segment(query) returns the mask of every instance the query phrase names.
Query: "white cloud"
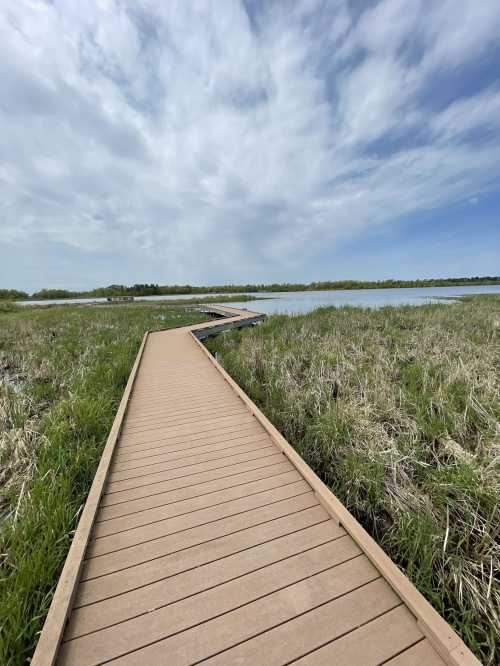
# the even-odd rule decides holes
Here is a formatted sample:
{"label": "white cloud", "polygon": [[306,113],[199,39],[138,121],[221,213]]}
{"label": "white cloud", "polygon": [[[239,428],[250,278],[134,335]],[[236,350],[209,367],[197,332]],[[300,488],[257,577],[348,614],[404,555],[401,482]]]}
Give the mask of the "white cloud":
{"label": "white cloud", "polygon": [[[348,2],[242,3],[230,0],[156,3],[151,0],[60,0],[51,2],[21,0],[0,6],[1,137],[0,142],[0,244],[37,240],[47,257],[68,250],[86,286],[97,282],[91,260],[109,252],[109,282],[126,267],[131,280],[190,281],[286,279],[292,268],[305,272],[318,253],[342,239],[379,226],[396,223],[402,216],[474,197],[494,187],[500,173],[498,127],[500,92],[491,82],[440,105],[434,103],[433,73],[452,79],[460,67],[470,67],[494,47],[499,33],[500,3],[493,1],[444,3],[385,0],[356,15]],[[69,283],[68,266],[62,261],[60,284]],[[11,281],[12,264],[5,275],[0,264],[0,278]],[[477,133],[490,131],[489,141],[477,141]]]}
{"label": "white cloud", "polygon": [[431,68],[461,65],[498,46],[500,31],[500,5],[494,0],[477,2],[477,0],[442,0],[437,3],[427,0],[422,6],[424,23],[423,31],[427,44],[427,52],[423,61]]}
{"label": "white cloud", "polygon": [[469,98],[456,100],[440,113],[436,113],[431,120],[431,126],[438,136],[445,140],[454,139],[463,140],[464,136],[471,132],[485,132],[494,130],[496,134],[500,128],[500,87],[496,86]]}

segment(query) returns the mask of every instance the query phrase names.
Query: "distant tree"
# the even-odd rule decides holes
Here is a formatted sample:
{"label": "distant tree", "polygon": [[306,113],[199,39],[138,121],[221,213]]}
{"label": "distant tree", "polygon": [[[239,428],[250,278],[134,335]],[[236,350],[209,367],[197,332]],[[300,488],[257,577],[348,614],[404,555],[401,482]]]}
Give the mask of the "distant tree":
{"label": "distant tree", "polygon": [[[469,277],[405,280],[391,279],[376,281],[359,281],[350,279],[334,281],[319,281],[308,283],[278,283],[266,284],[262,283],[238,285],[232,284],[203,286],[181,285],[159,285],[155,283],[137,283],[131,286],[113,284],[106,287],[100,287],[89,291],[75,292],[59,289],[43,289],[31,295],[35,299],[59,299],[81,297],[102,297],[126,295],[136,296],[223,293],[276,292],[327,290],[374,289],[396,288],[454,286],[478,284],[500,284],[500,276],[476,276]],[[25,292],[14,290],[0,290],[0,299],[9,300],[29,297]],[[16,297],[12,294],[21,294]]]}
{"label": "distant tree", "polygon": [[36,292],[31,295],[32,300],[64,299],[69,298],[74,298],[79,296],[79,293],[61,289],[43,289]]}
{"label": "distant tree", "polygon": [[17,300],[28,299],[29,297],[28,293],[19,290],[13,289],[0,289],[0,300]]}

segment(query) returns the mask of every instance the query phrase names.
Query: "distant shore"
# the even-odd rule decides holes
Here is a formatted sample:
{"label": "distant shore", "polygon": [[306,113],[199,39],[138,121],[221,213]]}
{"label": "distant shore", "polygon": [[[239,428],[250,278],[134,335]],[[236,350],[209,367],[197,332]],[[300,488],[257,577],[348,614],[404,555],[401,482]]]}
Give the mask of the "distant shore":
{"label": "distant shore", "polygon": [[245,294],[273,292],[325,291],[373,289],[416,288],[487,285],[500,285],[500,276],[476,276],[474,277],[464,277],[406,280],[391,279],[376,281],[369,281],[347,280],[304,283],[238,284],[213,285],[205,286],[179,285],[138,284],[130,286],[120,285],[112,285],[87,291],[73,291],[62,289],[42,289],[31,294],[24,291],[13,289],[0,289],[0,300],[19,301],[31,300],[35,301],[72,299],[81,298],[101,298],[121,296],[132,296],[136,297],[153,296],[171,296],[227,294]]}
{"label": "distant shore", "polygon": [[[76,299],[68,299],[64,302],[55,302],[47,300],[9,301],[4,301],[0,300],[0,312],[2,307],[8,305],[11,309],[18,308],[24,309],[29,308],[69,307],[76,306],[83,307],[87,306],[96,307],[113,307],[118,306],[122,307],[131,306],[148,306],[152,307],[165,306],[175,308],[202,305],[229,303],[244,303],[257,300],[256,296],[244,295],[223,295],[221,296],[196,297],[183,299],[174,299],[163,300],[159,299],[143,300],[141,296],[134,297],[133,301],[121,301],[93,300],[85,298],[80,302],[75,302]],[[271,297],[262,297],[262,300],[269,300]]]}

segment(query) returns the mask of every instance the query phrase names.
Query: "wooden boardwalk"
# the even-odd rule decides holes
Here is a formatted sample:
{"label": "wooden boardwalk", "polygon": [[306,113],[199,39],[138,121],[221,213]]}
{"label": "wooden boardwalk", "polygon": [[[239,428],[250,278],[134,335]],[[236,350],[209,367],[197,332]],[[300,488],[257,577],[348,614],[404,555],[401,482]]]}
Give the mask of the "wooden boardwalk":
{"label": "wooden boardwalk", "polygon": [[[252,403],[195,339],[221,327],[220,319],[200,325],[153,333],[145,337],[107,444],[34,657],[35,666],[54,664],[86,665],[108,663],[128,665],[264,664],[425,666],[479,664],[466,647]],[[255,313],[220,307],[227,317],[223,325],[241,325],[255,320]]]}

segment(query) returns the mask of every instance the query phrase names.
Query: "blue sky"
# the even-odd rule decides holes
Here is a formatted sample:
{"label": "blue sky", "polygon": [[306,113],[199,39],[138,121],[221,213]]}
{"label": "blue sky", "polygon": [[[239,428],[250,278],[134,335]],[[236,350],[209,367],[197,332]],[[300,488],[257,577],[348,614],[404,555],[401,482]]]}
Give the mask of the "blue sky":
{"label": "blue sky", "polygon": [[151,0],[20,0],[0,3],[0,208],[0,286],[32,290],[45,286],[79,289],[105,284],[142,282],[210,284],[226,282],[401,278],[500,274],[500,3],[496,0],[265,1]]}

